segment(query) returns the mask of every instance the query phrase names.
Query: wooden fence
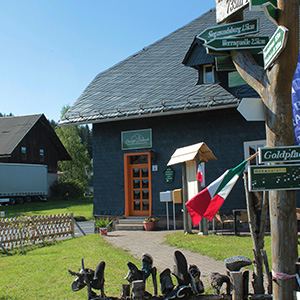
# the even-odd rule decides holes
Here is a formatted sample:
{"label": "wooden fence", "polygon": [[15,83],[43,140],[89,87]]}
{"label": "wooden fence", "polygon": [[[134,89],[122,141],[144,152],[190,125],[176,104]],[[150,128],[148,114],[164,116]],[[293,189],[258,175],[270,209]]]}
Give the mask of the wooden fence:
{"label": "wooden fence", "polygon": [[13,218],[0,219],[0,241],[1,247],[8,248],[13,248],[36,243],[47,241],[55,240],[58,238],[68,237],[70,235],[74,237],[75,232],[74,229],[74,223],[73,214],[59,214],[55,215],[51,215],[31,216],[30,217],[24,216]]}

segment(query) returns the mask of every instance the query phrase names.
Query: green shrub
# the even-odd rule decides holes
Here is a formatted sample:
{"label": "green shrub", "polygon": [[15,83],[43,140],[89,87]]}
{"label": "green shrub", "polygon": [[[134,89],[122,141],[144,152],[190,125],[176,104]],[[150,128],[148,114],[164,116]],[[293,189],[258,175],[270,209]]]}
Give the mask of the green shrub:
{"label": "green shrub", "polygon": [[51,195],[54,197],[73,198],[75,198],[82,197],[85,191],[85,186],[77,182],[73,181],[66,181],[62,182],[55,182],[51,187]]}

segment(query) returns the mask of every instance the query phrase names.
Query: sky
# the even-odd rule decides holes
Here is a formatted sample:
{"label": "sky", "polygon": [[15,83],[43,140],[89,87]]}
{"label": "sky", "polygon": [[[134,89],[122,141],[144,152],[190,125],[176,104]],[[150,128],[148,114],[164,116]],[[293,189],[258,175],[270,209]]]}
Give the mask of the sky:
{"label": "sky", "polygon": [[44,113],[49,120],[59,121],[63,106],[72,105],[92,80],[100,73],[133,54],[148,46],[190,22],[215,6],[215,0],[87,0],[16,0],[12,1],[0,0],[0,38],[1,42],[0,53],[0,113],[5,114],[11,113],[15,116]]}

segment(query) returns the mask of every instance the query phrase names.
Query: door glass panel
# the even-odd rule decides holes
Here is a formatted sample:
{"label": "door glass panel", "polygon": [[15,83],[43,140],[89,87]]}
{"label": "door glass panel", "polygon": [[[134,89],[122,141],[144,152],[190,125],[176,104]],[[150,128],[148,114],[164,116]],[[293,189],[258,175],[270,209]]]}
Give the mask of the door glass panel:
{"label": "door glass panel", "polygon": [[142,210],[149,210],[149,201],[143,201],[142,206]]}
{"label": "door glass panel", "polygon": [[148,188],[149,187],[149,183],[148,179],[144,179],[143,181],[142,179],[142,188]]}
{"label": "door glass panel", "polygon": [[133,198],[136,199],[140,199],[140,191],[134,191],[133,195],[134,193]]}
{"label": "door glass panel", "polygon": [[142,168],[142,177],[148,177],[148,168]]}
{"label": "door glass panel", "polygon": [[133,180],[133,188],[140,188],[140,180]]}
{"label": "door glass panel", "polygon": [[134,210],[140,210],[140,201],[134,201]]}
{"label": "door glass panel", "polygon": [[139,170],[141,169],[133,169],[133,177],[136,177],[134,178],[139,177],[140,177],[139,174],[140,173]]}
{"label": "door glass panel", "polygon": [[130,164],[147,164],[148,162],[148,155],[137,155],[135,156],[131,156],[130,159]]}
{"label": "door glass panel", "polygon": [[142,191],[142,199],[149,199],[149,191]]}

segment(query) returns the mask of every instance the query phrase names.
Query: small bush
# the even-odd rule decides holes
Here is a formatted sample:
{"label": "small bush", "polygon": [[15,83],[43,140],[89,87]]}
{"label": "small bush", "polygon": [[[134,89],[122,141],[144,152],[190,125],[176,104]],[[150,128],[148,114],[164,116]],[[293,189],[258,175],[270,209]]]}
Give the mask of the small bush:
{"label": "small bush", "polygon": [[67,181],[63,182],[55,182],[51,187],[51,196],[56,197],[71,198],[75,198],[82,197],[84,193],[85,189],[85,188],[80,185],[79,183],[70,181]]}

